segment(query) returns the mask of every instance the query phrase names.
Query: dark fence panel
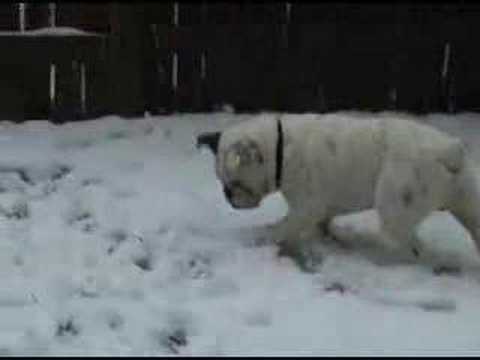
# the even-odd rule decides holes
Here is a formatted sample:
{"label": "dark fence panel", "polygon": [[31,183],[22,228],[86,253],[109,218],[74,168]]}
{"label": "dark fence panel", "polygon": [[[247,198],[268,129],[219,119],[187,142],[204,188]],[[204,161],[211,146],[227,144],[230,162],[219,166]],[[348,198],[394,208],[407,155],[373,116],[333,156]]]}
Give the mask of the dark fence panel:
{"label": "dark fence panel", "polygon": [[[89,107],[83,109],[81,105],[81,63],[88,63],[93,70],[106,72],[100,57],[102,37],[63,37],[33,36],[0,36],[0,48],[11,49],[0,58],[0,72],[2,73],[0,85],[0,92],[3,96],[4,102],[0,110],[0,118],[17,120],[51,118],[56,121],[69,121],[89,117]],[[56,101],[52,104],[50,100],[50,73],[51,65],[55,65]]]}
{"label": "dark fence panel", "polygon": [[457,8],[454,16],[449,25],[451,39],[451,66],[450,81],[451,87],[449,93],[453,99],[453,107],[458,110],[480,111],[480,73],[478,69],[480,62],[480,51],[477,46],[480,42],[480,4],[469,5],[469,11],[461,10]]}
{"label": "dark fence panel", "polygon": [[160,3],[147,3],[142,7],[138,7],[139,23],[141,30],[141,36],[139,40],[141,44],[142,77],[143,81],[143,93],[145,97],[146,106],[146,110],[154,114],[169,112],[174,108],[174,95],[172,87],[172,72],[173,52],[172,45],[173,3],[167,2]]}
{"label": "dark fence panel", "polygon": [[60,2],[56,4],[56,25],[64,27],[73,27],[82,29],[88,31],[104,33],[108,33],[110,31],[109,12],[110,7],[108,3],[94,3],[88,4],[84,3],[64,2]]}
{"label": "dark fence panel", "polygon": [[195,111],[204,110],[202,99],[203,94],[202,83],[201,59],[204,54],[204,47],[205,35],[204,26],[206,22],[206,4],[178,3],[177,26],[173,25],[174,43],[175,53],[178,58],[177,85],[174,94],[175,108],[184,111]]}
{"label": "dark fence panel", "polygon": [[49,4],[45,2],[45,3],[40,2],[38,3],[28,3],[26,10],[26,29],[29,30],[47,27],[49,26],[49,19],[50,15]]}
{"label": "dark fence panel", "polygon": [[207,71],[206,84],[212,105],[219,105],[223,103],[233,103],[239,111],[251,111],[271,108],[276,106],[279,102],[276,89],[278,85],[279,56],[279,33],[281,28],[282,12],[282,6],[277,4],[263,5],[251,4],[233,5],[229,7],[222,3],[213,3],[208,5],[208,25],[205,30],[205,45],[207,49]]}
{"label": "dark fence panel", "polygon": [[15,3],[0,3],[0,31],[19,31],[19,5]]}
{"label": "dark fence panel", "polygon": [[419,111],[439,111],[440,87],[441,68],[444,45],[443,35],[440,30],[442,25],[440,13],[426,7],[418,7],[413,6],[397,9],[397,20],[401,26],[400,31],[396,38],[395,86],[397,90],[397,107],[402,110]]}
{"label": "dark fence panel", "polygon": [[[48,117],[60,122],[112,113],[135,117],[147,111],[155,114],[176,111],[210,111],[225,103],[232,104],[237,111],[274,110],[296,112],[322,112],[346,109],[371,110],[403,110],[417,112],[479,110],[480,74],[477,70],[480,54],[476,47],[480,36],[480,6],[472,3],[419,3],[361,4],[330,2],[302,3],[301,2],[198,2],[76,3],[56,3],[55,24],[99,33],[105,36],[32,36],[4,33],[0,35],[0,44],[5,50],[0,61],[0,92],[7,100],[0,108],[0,117],[19,120]],[[26,3],[25,30],[31,30],[51,26],[52,9],[50,3]],[[0,5],[0,31],[18,31],[20,27],[19,5],[12,3]],[[50,70],[53,64],[56,70],[56,100],[50,104]]]}
{"label": "dark fence panel", "polygon": [[290,49],[291,67],[294,72],[291,89],[300,90],[292,106],[298,111],[332,111],[342,109],[362,108],[368,110],[385,109],[391,107],[390,93],[394,85],[393,77],[395,60],[395,13],[393,5],[371,5],[347,6],[343,4],[294,4],[292,8]]}

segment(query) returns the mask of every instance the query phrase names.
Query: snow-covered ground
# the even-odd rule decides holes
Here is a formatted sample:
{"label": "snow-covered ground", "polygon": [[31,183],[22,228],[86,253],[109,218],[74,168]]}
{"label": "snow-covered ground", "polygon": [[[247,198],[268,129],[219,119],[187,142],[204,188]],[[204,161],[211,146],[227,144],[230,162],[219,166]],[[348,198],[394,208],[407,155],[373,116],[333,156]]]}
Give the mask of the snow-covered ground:
{"label": "snow-covered ground", "polygon": [[[420,234],[427,247],[443,262],[461,263],[465,268],[458,274],[434,274],[431,265],[387,261],[359,248],[349,250],[333,249],[314,273],[302,272],[290,259],[277,257],[275,245],[255,243],[252,227],[277,220],[286,213],[286,205],[280,195],[271,195],[258,210],[234,211],[224,199],[219,182],[215,178],[213,157],[208,151],[195,149],[195,136],[200,132],[224,128],[251,115],[216,114],[182,115],[125,120],[114,117],[57,126],[41,121],[22,124],[0,123],[0,268],[2,283],[0,290],[0,354],[31,355],[316,355],[391,355],[480,354],[480,262],[469,235],[446,213],[437,213],[422,226]],[[465,138],[480,163],[480,114],[464,114],[455,116],[435,115],[417,118]],[[376,225],[372,211],[337,219],[337,225],[361,231]],[[394,116],[390,113],[379,114],[350,113],[351,117]]]}
{"label": "snow-covered ground", "polygon": [[34,29],[36,30],[14,31],[0,31],[0,36],[53,36],[105,36],[99,33],[93,32],[89,32],[79,29],[71,27],[43,27],[45,28]]}

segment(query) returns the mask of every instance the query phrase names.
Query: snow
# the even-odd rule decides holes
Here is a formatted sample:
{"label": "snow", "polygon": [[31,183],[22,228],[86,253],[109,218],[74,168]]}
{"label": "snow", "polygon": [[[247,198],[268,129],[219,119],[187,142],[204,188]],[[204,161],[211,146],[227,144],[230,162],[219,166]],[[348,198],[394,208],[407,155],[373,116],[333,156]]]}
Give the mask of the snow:
{"label": "snow", "polygon": [[44,27],[46,28],[41,28],[33,30],[19,31],[0,31],[0,36],[104,36],[100,34],[93,32],[89,32],[79,29],[71,27]]}
{"label": "snow", "polygon": [[[317,272],[302,272],[291,259],[277,256],[275,245],[255,243],[254,227],[276,221],[286,213],[287,207],[280,194],[270,195],[257,210],[234,211],[225,200],[214,171],[214,159],[207,149],[195,149],[195,136],[201,132],[224,128],[251,116],[220,112],[211,114],[159,116],[125,120],[115,116],[56,126],[45,121],[33,121],[22,124],[0,122],[0,271],[3,285],[0,292],[0,353],[7,355],[434,355],[480,355],[480,293],[479,260],[470,237],[448,213],[436,213],[419,229],[420,236],[436,261],[464,265],[461,273],[434,275],[431,264],[395,261],[361,239],[361,232],[374,232],[379,223],[374,212],[368,211],[335,219],[335,225],[357,245],[352,249],[329,248]],[[462,136],[479,159],[480,114],[433,115],[416,118]],[[408,116],[390,113],[371,114],[350,112],[348,116]]]}

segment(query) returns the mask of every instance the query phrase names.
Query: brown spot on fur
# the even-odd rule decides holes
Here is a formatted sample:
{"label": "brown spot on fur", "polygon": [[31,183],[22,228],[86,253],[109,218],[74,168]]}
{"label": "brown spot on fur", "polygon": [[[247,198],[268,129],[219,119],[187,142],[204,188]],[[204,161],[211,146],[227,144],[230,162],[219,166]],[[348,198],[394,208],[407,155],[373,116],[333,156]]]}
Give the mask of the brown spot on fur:
{"label": "brown spot on fur", "polygon": [[421,179],[421,174],[420,170],[421,171],[419,167],[415,167],[414,170],[414,174],[416,181],[420,181]]}
{"label": "brown spot on fur", "polygon": [[264,164],[264,159],[261,151],[259,146],[255,141],[251,140],[246,140],[248,141],[245,141],[244,145],[247,150],[249,155],[250,161],[256,162],[260,164]]}
{"label": "brown spot on fur", "polygon": [[329,228],[330,220],[326,220],[321,222],[320,222],[317,224],[318,228],[323,236],[331,236]]}
{"label": "brown spot on fur", "polygon": [[414,198],[412,190],[408,187],[406,187],[402,192],[402,200],[405,207],[409,207],[412,203]]}
{"label": "brown spot on fur", "polygon": [[261,151],[259,145],[255,141],[248,139],[239,141],[231,145],[228,151],[232,151],[240,157],[241,165],[250,165],[254,163],[263,164],[264,162],[264,158]]}
{"label": "brown spot on fur", "polygon": [[263,183],[263,191],[264,193],[268,193],[269,191],[269,183],[267,178],[266,177]]}
{"label": "brown spot on fur", "polygon": [[326,143],[327,147],[330,153],[334,156],[336,155],[337,151],[337,146],[335,142],[332,138],[328,137],[327,136]]}
{"label": "brown spot on fur", "polygon": [[426,184],[422,184],[421,187],[421,191],[422,195],[426,196],[428,193],[428,186]]}
{"label": "brown spot on fur", "polygon": [[454,175],[458,174],[460,172],[460,168],[458,167],[449,166],[445,166],[450,173]]}
{"label": "brown spot on fur", "polygon": [[419,255],[419,250],[417,248],[413,247],[412,250],[412,252],[416,258],[418,258],[420,254]]}

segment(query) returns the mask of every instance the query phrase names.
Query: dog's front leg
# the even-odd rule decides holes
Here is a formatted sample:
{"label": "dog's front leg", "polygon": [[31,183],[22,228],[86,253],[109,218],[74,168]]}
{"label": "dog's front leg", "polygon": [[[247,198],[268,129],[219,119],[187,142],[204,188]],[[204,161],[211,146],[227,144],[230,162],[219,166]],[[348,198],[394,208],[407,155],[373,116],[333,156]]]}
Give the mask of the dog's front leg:
{"label": "dog's front leg", "polygon": [[321,242],[321,234],[317,226],[318,222],[318,216],[316,217],[311,213],[301,213],[297,212],[284,219],[274,230],[273,235],[279,248],[278,253],[279,256],[287,256],[291,258],[303,269],[307,271],[313,270],[318,263],[322,261],[322,252],[320,248]]}
{"label": "dog's front leg", "polygon": [[255,226],[251,229],[254,235],[254,241],[256,245],[275,244],[289,244],[298,243],[298,240],[303,221],[297,217],[288,215],[275,223]]}
{"label": "dog's front leg", "polygon": [[256,242],[258,244],[264,244],[268,243],[275,244],[279,244],[287,242],[287,240],[292,238],[295,231],[291,230],[299,227],[295,225],[299,220],[289,214],[277,222],[271,224],[256,226],[253,230],[255,234]]}

